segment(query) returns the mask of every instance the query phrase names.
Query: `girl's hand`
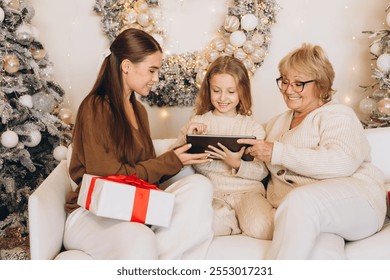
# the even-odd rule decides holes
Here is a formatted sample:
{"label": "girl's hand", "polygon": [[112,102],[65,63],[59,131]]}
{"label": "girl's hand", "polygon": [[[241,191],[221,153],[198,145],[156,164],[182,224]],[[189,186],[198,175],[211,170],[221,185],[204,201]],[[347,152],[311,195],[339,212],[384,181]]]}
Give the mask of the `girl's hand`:
{"label": "girl's hand", "polygon": [[223,160],[225,162],[231,167],[234,169],[238,170],[240,168],[241,162],[241,158],[244,153],[246,147],[242,147],[239,152],[234,152],[230,151],[227,147],[220,143],[218,143],[219,148],[209,145],[208,147],[212,150],[210,151],[208,150],[205,152],[210,153],[210,158]]}
{"label": "girl's hand", "polygon": [[188,134],[204,134],[206,133],[207,125],[202,123],[191,123],[187,131]]}
{"label": "girl's hand", "polygon": [[191,148],[191,144],[186,144],[173,150],[184,166],[188,165],[199,164],[209,162],[213,160],[209,158],[210,154],[206,153],[193,154],[187,153],[185,152],[187,151]]}
{"label": "girl's hand", "polygon": [[251,154],[256,160],[266,162],[271,162],[273,149],[273,143],[258,139],[240,139],[236,142],[243,144],[247,144],[252,146],[246,148],[245,154]]}

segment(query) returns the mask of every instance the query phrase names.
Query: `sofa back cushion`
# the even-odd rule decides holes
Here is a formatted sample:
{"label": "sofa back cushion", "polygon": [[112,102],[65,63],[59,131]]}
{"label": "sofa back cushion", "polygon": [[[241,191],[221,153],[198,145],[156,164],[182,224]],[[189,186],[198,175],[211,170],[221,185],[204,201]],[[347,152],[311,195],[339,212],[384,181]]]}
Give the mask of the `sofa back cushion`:
{"label": "sofa back cushion", "polygon": [[390,127],[381,128],[365,129],[366,135],[370,143],[371,149],[372,163],[380,169],[381,169],[385,176],[385,182],[390,184],[390,151],[389,147],[390,141]]}

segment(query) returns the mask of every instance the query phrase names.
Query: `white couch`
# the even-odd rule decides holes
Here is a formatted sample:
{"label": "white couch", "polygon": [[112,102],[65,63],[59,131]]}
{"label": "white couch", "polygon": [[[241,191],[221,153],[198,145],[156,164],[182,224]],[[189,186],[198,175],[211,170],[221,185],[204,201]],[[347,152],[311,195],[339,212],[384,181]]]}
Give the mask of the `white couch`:
{"label": "white couch", "polygon": [[[72,187],[67,172],[67,163],[64,159],[28,199],[31,259],[91,259],[89,255],[79,250],[63,251],[62,241],[66,216],[64,209],[65,194]],[[374,235],[362,240],[344,243],[340,237],[330,235],[326,237],[327,246],[323,247],[323,252],[319,252],[318,258],[338,258],[333,254],[340,246],[344,247],[348,259],[390,259],[390,225],[387,221],[382,230]],[[241,235],[214,237],[208,252],[207,259],[263,259],[266,250],[271,241],[259,240]],[[387,189],[390,190],[390,128],[378,128],[365,130],[372,148],[372,161],[385,173],[386,185]],[[160,139],[154,141],[156,153],[160,154],[169,147],[174,139]],[[165,184],[192,173],[194,169],[187,167]]]}

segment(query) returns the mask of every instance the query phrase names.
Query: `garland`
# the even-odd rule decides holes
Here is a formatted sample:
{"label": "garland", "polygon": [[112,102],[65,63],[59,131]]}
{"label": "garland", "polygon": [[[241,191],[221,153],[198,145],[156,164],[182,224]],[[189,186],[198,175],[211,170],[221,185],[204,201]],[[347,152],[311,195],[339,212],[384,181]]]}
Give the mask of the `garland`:
{"label": "garland", "polygon": [[[251,75],[261,66],[267,54],[271,38],[271,25],[276,22],[276,17],[279,7],[274,0],[234,0],[230,5],[223,24],[218,31],[214,38],[204,50],[164,56],[160,73],[160,78],[148,96],[141,98],[150,105],[165,106],[192,106],[199,88],[209,64],[221,55],[235,56],[243,62]],[[140,29],[150,33],[162,46],[165,35],[164,31],[157,25],[159,13],[159,0],[97,0],[93,10],[102,16],[103,30],[111,42],[123,30],[131,27]]]}

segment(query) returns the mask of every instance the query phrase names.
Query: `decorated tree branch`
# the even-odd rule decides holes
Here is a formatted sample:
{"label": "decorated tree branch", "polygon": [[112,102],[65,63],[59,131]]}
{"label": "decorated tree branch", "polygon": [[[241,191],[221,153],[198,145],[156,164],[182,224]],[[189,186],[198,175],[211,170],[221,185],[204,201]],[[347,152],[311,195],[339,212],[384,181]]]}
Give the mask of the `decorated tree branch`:
{"label": "decorated tree branch", "polygon": [[[369,31],[363,31],[363,33],[367,33],[372,41],[370,45],[370,52],[373,56],[373,60],[377,63],[372,70],[372,77],[376,80],[370,85],[366,86],[362,86],[368,94],[365,98],[360,101],[359,106],[360,111],[365,115],[365,119],[363,121],[364,126],[368,128],[383,127],[390,126],[390,30],[385,29]],[[386,19],[387,26],[390,26],[390,13],[388,13]],[[390,4],[385,11],[389,12]]]}
{"label": "decorated tree branch", "polygon": [[30,22],[34,15],[34,9],[27,1],[17,0],[0,0],[0,72],[0,133],[1,137],[0,152],[0,238],[17,238],[13,236],[6,236],[13,229],[17,229],[19,233],[18,238],[24,242],[28,234],[28,197],[66,155],[68,145],[71,138],[71,110],[64,105],[64,90],[53,80],[53,65],[49,60],[45,49],[38,39],[38,31]]}

